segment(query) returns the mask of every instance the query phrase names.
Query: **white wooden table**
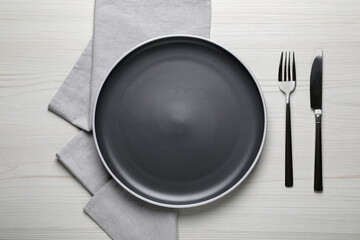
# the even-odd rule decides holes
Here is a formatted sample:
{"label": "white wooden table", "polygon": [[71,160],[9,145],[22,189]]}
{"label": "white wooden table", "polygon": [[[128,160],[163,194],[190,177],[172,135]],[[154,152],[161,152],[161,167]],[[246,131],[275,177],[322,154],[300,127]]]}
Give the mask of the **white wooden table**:
{"label": "white wooden table", "polygon": [[[242,58],[253,71],[259,81],[266,98],[268,117],[268,131],[264,151],[258,164],[247,180],[226,197],[206,206],[179,211],[179,239],[336,239],[360,239],[360,1],[333,0],[329,1],[295,0],[213,0],[211,38],[232,50]],[[0,239],[108,239],[107,235],[81,210],[90,197],[89,193],[55,160],[54,154],[74,136],[78,130],[47,110],[47,105],[79,56],[92,34],[93,0],[0,0]],[[278,91],[276,74],[281,50],[296,50],[298,85],[292,97],[293,154],[294,162],[294,187],[289,189],[284,188],[284,143],[285,109],[284,96]],[[309,105],[309,77],[312,58],[316,48],[324,48],[323,131],[323,158],[324,192],[320,194],[313,193],[314,129],[314,117]]]}

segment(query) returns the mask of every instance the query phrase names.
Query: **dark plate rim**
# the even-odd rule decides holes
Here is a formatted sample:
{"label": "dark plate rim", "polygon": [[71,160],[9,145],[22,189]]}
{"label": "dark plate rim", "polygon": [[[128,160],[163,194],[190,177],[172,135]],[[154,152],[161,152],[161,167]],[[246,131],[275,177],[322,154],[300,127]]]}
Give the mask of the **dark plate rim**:
{"label": "dark plate rim", "polygon": [[[93,135],[97,151],[102,162],[105,168],[115,181],[119,184],[128,192],[139,199],[158,206],[172,208],[188,208],[192,207],[201,206],[214,201],[226,195],[236,188],[241,182],[243,182],[253,169],[258,161],[262,152],[265,140],[267,129],[267,118],[265,100],[264,96],[259,84],[254,75],[248,66],[237,56],[232,52],[226,48],[211,40],[203,37],[193,35],[185,34],[172,34],[170,35],[165,35],[153,38],[143,42],[134,47],[128,51],[115,62],[108,72],[103,80],[100,88],[97,94],[96,99],[93,110],[92,119],[92,127]],[[155,41],[168,38],[178,38],[178,37],[195,39],[205,41],[218,47],[226,51],[241,63],[250,74],[256,85],[259,93],[261,97],[263,109],[264,117],[264,126],[262,140],[257,154],[250,167],[240,180],[227,190],[216,196],[203,201],[198,202],[189,204],[170,204],[152,200],[140,195],[129,188],[116,177],[108,166],[106,162],[101,153],[97,140],[95,122],[96,108],[100,94],[106,80],[114,68],[128,55],[140,47],[149,43]]]}

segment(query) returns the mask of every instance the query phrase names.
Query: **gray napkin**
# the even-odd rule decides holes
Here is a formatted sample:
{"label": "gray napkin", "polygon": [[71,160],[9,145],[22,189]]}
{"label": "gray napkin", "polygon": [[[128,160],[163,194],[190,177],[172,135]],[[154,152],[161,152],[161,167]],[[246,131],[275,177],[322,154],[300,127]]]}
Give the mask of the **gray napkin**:
{"label": "gray napkin", "polygon": [[92,59],[93,39],[91,39],[83,52],[57,92],[51,101],[48,107],[49,110],[81,129],[88,131],[90,130],[89,118],[90,100],[91,73],[92,69]]}
{"label": "gray napkin", "polygon": [[159,36],[171,34],[190,34],[202,36],[208,38],[210,34],[211,0],[149,0],[145,1],[137,0],[95,0],[94,34],[93,35],[94,41],[90,41],[61,87],[52,100],[49,105],[49,110],[53,112],[78,127],[87,131],[91,130],[91,119],[94,103],[101,84],[113,65],[119,58],[133,47],[146,40]]}
{"label": "gray napkin", "polygon": [[83,209],[112,239],[137,239],[160,240],[173,240],[177,239],[177,220],[176,211],[173,209],[158,207],[137,199],[122,189],[110,176],[102,164],[96,151],[95,144],[92,135],[82,131],[65,146],[61,149],[57,155],[58,160],[70,171],[91,194],[95,194]]}
{"label": "gray napkin", "polygon": [[95,143],[92,135],[84,131],[80,131],[75,137],[56,154],[57,159],[61,162],[88,191],[93,194],[102,188],[111,178],[109,174],[106,170],[99,157],[97,153]]}
{"label": "gray napkin", "polygon": [[121,188],[114,180],[110,180],[102,189],[98,191],[85,207],[84,210],[94,221],[98,223],[111,238],[116,239],[143,240],[177,240],[177,224],[176,211],[173,209],[158,207],[137,199]]}
{"label": "gray napkin", "polygon": [[[48,109],[71,123],[86,131],[92,130],[90,117],[99,87],[114,63],[131,48],[143,41],[157,36],[171,34],[191,34],[209,37],[211,8],[209,0],[96,0],[95,7],[94,32],[93,41],[89,43],[72,70],[50,103]],[[110,177],[104,168],[97,154],[91,134],[82,131],[57,154],[59,160],[87,189],[94,196],[86,206],[84,210],[112,239],[177,239],[177,223],[176,210],[156,207],[130,196],[124,191],[112,180],[107,183]]]}

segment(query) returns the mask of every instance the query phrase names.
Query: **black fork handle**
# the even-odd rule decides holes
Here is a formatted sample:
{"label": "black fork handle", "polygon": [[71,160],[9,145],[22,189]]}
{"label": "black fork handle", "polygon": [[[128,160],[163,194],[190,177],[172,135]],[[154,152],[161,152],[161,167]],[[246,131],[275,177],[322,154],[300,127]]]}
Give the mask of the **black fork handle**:
{"label": "black fork handle", "polygon": [[292,154],[292,147],[291,128],[291,121],[290,106],[290,102],[286,102],[286,127],[285,156],[285,186],[288,187],[292,187],[293,185],[293,173]]}

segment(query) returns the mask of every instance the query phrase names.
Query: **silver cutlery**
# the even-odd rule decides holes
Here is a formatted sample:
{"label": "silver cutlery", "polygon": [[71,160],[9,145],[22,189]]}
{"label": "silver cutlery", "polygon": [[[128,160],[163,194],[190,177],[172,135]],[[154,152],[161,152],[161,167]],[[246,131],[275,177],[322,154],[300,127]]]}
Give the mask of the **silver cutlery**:
{"label": "silver cutlery", "polygon": [[317,49],[312,66],[310,78],[310,96],[311,108],[314,110],[316,123],[315,149],[315,160],[314,183],[314,191],[323,191],[322,174],[322,152],[321,129],[322,107],[322,73],[323,68],[322,66],[323,54],[321,49]]}
{"label": "silver cutlery", "polygon": [[279,67],[278,82],[279,89],[285,94],[286,100],[286,124],[285,159],[285,187],[293,187],[293,175],[292,152],[291,129],[290,99],[290,95],[294,90],[296,86],[296,77],[295,56],[295,52],[282,52],[281,55]]}

